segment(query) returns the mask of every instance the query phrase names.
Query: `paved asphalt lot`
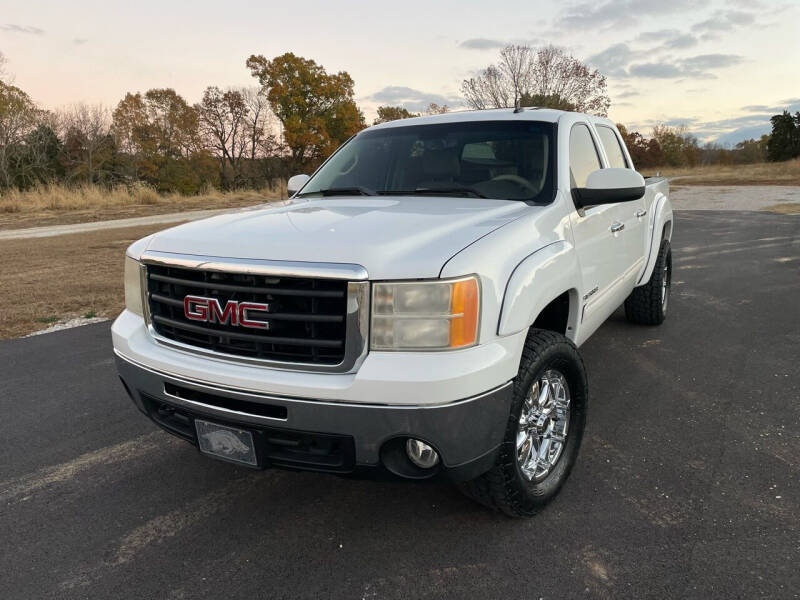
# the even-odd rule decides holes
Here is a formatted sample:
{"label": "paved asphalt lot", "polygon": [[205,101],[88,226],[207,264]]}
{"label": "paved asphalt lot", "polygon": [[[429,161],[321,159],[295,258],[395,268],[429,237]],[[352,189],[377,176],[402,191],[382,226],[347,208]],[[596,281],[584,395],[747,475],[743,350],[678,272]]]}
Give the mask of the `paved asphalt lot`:
{"label": "paved asphalt lot", "polygon": [[118,384],[112,363],[108,322],[0,344],[0,540],[0,598],[391,598],[798,597],[800,587],[800,217],[756,213],[678,212],[674,249],[674,285],[669,320],[660,328],[631,327],[618,312],[584,347],[592,394],[586,436],[579,462],[558,499],[535,518],[519,522],[483,510],[446,485],[356,481],[315,474],[244,470],[201,457],[194,448],[159,431],[135,410]]}

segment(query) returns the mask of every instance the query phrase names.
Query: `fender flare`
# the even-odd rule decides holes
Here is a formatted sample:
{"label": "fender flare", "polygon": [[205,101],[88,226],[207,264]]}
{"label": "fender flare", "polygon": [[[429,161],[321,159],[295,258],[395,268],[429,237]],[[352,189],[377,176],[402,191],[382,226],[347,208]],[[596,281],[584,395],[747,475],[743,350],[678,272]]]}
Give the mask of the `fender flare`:
{"label": "fender flare", "polygon": [[[507,283],[503,299],[498,326],[498,336],[506,336],[514,334],[529,328],[543,309],[553,300],[567,291],[576,289],[574,278],[580,271],[573,245],[563,239],[543,247],[521,261],[514,269]],[[574,332],[574,325],[577,313],[577,303],[571,297],[569,322],[572,326],[571,332]]]}
{"label": "fender flare", "polygon": [[[650,232],[650,239],[649,250],[646,263],[635,285],[639,286],[648,282],[652,274],[657,258],[661,243],[664,238],[671,239],[672,234],[673,212],[671,203],[666,195],[660,194],[654,203],[653,212],[652,228]],[[665,225],[670,224],[670,225],[665,233]]]}

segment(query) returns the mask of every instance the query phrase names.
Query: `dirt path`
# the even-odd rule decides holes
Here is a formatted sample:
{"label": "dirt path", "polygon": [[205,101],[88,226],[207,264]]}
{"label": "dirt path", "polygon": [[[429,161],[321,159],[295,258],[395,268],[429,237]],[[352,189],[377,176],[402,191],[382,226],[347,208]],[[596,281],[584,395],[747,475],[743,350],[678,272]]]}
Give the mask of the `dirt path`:
{"label": "dirt path", "polygon": [[5,240],[48,237],[102,230],[141,226],[157,224],[165,224],[190,221],[201,219],[237,209],[216,209],[214,210],[201,210],[139,217],[104,221],[19,229],[14,230],[0,231],[0,240]]}

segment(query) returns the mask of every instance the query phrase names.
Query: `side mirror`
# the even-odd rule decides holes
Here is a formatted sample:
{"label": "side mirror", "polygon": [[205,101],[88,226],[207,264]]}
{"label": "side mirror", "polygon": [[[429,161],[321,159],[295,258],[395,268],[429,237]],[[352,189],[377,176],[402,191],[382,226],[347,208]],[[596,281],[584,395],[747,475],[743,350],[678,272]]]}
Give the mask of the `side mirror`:
{"label": "side mirror", "polygon": [[287,193],[289,197],[293,196],[296,193],[303,187],[310,178],[307,174],[301,174],[290,177],[287,184]]}
{"label": "side mirror", "polygon": [[645,185],[644,178],[636,171],[624,168],[607,168],[594,171],[588,176],[585,188],[573,188],[573,198],[578,208],[594,205],[615,203],[636,200],[642,197],[645,192]]}

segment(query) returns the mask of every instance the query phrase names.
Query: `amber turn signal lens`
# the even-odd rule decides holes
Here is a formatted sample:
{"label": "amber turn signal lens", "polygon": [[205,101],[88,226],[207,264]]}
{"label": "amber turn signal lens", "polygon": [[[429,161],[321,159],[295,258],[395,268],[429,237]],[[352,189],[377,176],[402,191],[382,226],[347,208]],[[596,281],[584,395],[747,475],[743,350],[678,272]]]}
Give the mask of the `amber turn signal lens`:
{"label": "amber turn signal lens", "polygon": [[478,283],[475,277],[453,282],[451,301],[451,314],[454,315],[450,323],[450,348],[459,348],[469,346],[476,342],[479,310],[479,292]]}

